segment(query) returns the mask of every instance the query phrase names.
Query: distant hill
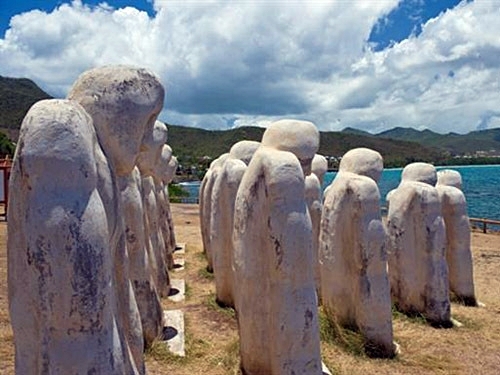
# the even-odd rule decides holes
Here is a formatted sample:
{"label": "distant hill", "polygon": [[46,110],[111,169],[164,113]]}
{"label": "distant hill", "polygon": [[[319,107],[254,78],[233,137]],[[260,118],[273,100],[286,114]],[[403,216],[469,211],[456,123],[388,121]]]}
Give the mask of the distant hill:
{"label": "distant hill", "polygon": [[406,128],[398,127],[375,135],[381,138],[416,142],[421,144],[427,146],[443,149],[453,155],[475,154],[479,152],[491,152],[500,155],[500,128],[491,129],[479,131],[475,131],[462,135],[455,133],[442,134],[436,133],[430,130],[425,130],[419,131],[412,128]]}
{"label": "distant hill", "polygon": [[[401,166],[413,161],[431,161],[438,164],[446,156],[483,153],[479,155],[489,156],[487,152],[494,150],[489,154],[500,155],[500,128],[474,132],[464,135],[450,133],[445,135],[426,130],[420,131],[410,128],[399,127],[374,135],[356,128],[347,128],[340,132],[322,132],[319,152],[324,155],[337,157],[342,155],[350,149],[356,147],[367,147],[378,151],[384,156],[385,164],[389,166]],[[214,158],[230,149],[231,145],[242,139],[255,140],[260,140],[265,129],[256,127],[243,127],[222,131],[213,131],[182,126],[169,125],[169,143],[178,157],[185,162],[196,162],[205,156]],[[10,78],[0,76],[0,130],[7,134],[11,140],[16,141],[22,120],[32,104],[40,100],[52,98],[32,81],[24,78]],[[8,144],[0,150],[0,154],[8,149]],[[2,138],[4,143],[9,141]]]}
{"label": "distant hill", "polygon": [[46,93],[41,89],[31,80],[24,78],[11,78],[0,76],[0,130],[5,132],[13,140],[17,139],[19,128],[25,115],[31,106],[36,102],[43,99],[48,99],[52,97]]}
{"label": "distant hill", "polygon": [[260,141],[263,133],[265,129],[257,127],[241,127],[224,131],[214,131],[189,127],[172,125],[168,125],[168,143],[174,151],[175,155],[182,160],[187,161],[196,161],[204,156],[208,156],[213,159],[226,152],[228,152],[232,145],[241,140],[251,140]]}
{"label": "distant hill", "polygon": [[[356,147],[368,147],[381,153],[384,158],[385,164],[389,166],[402,165],[415,161],[434,161],[444,158],[441,150],[425,146],[411,142],[379,138],[360,131],[358,135],[348,132],[321,132],[319,154],[337,157],[341,156],[349,150]],[[169,132],[168,142],[180,160],[186,163],[195,162],[206,156],[213,159],[228,151],[233,144],[241,140],[260,140],[265,129],[256,127],[243,127],[222,131],[210,131],[202,129],[172,125],[168,125]]]}

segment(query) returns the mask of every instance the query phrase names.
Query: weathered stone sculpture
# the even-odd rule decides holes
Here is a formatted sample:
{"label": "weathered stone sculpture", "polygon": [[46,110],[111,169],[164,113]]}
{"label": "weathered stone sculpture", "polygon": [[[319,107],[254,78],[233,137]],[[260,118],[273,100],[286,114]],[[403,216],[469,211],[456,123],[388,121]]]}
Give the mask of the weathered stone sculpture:
{"label": "weathered stone sculpture", "polygon": [[172,247],[171,240],[171,229],[169,223],[171,216],[168,192],[169,174],[169,164],[172,158],[172,151],[171,147],[167,145],[163,145],[160,156],[155,166],[154,180],[159,213],[159,221],[160,229],[164,243],[165,251],[165,258],[167,266],[169,270],[173,269],[174,264],[173,255],[175,248]]}
{"label": "weathered stone sculpture", "polygon": [[364,148],[357,148],[351,150],[344,155],[339,166],[339,171],[325,196],[321,225],[320,250],[320,262],[322,302],[327,313],[342,326],[356,326],[365,338],[365,350],[368,355],[379,357],[392,357],[396,354],[393,339],[390,287],[387,272],[386,235],[380,212],[380,194],[377,184],[383,169],[383,160],[378,152]]}
{"label": "weathered stone sculpture", "polygon": [[154,129],[153,138],[149,144],[147,151],[141,152],[137,160],[137,164],[141,173],[142,181],[142,188],[144,212],[144,228],[147,240],[146,242],[147,250],[153,260],[156,284],[160,296],[167,297],[170,289],[170,283],[166,258],[166,253],[165,244],[160,226],[160,210],[157,199],[157,192],[154,179],[156,170],[154,169],[160,158],[163,146],[167,139],[167,128],[162,122],[156,121]]}
{"label": "weathered stone sculpture", "polygon": [[319,260],[318,256],[319,246],[320,226],[323,202],[322,204],[323,197],[321,183],[319,179],[315,173],[312,173],[305,177],[305,196],[306,202],[311,219],[312,229],[313,256],[314,274],[316,289],[318,293],[318,297],[320,297],[320,279]]}
{"label": "weathered stone sculpture", "polygon": [[446,237],[445,228],[438,191],[434,186],[437,180],[436,170],[432,165],[424,163],[413,163],[406,166],[402,173],[402,180],[398,188],[391,193],[388,215],[388,230],[390,238],[389,269],[392,296],[397,308],[401,311],[410,314],[421,313],[432,325],[447,327],[451,327],[450,306],[448,288],[448,269],[445,257]]}
{"label": "weathered stone sculpture", "polygon": [[260,142],[248,141],[240,141],[232,146],[228,156],[220,168],[213,185],[211,197],[210,242],[210,247],[212,252],[213,268],[215,280],[216,292],[216,301],[223,306],[234,307],[234,277],[232,268],[233,254],[232,230],[233,226],[234,207],[237,191],[242,178],[247,166],[256,150],[260,146]]}
{"label": "weathered stone sculpture", "polygon": [[200,223],[203,247],[207,260],[207,269],[209,272],[213,272],[213,262],[210,241],[210,228],[211,210],[212,206],[211,201],[211,197],[214,183],[217,178],[219,171],[225,160],[229,156],[229,152],[221,155],[210,164],[210,166],[205,175],[200,186],[199,197]]}
{"label": "weathered stone sculpture", "polygon": [[79,104],[65,100],[51,100],[37,102],[27,114],[22,125],[10,181],[8,236],[8,278],[10,317],[14,333],[16,374],[83,373],[90,372],[120,374],[126,371],[137,373],[117,321],[115,301],[117,297],[113,279],[113,256],[109,244],[110,237],[114,229],[107,220],[106,206],[98,189],[100,174],[107,163],[97,141],[91,118]]}
{"label": "weathered stone sculpture", "polygon": [[[142,329],[134,294],[130,282],[121,201],[116,179],[132,172],[143,138],[152,131],[153,122],[163,105],[164,89],[155,76],[142,69],[126,67],[108,67],[94,69],[83,74],[72,87],[68,100],[41,101],[33,106],[24,119],[11,177],[8,238],[9,266],[9,296],[16,351],[16,374],[76,373],[129,374],[144,374]],[[21,285],[18,276],[23,276]]]}
{"label": "weathered stone sculpture", "polygon": [[473,270],[473,266],[471,250],[471,239],[469,219],[467,212],[467,205],[465,197],[461,189],[462,183],[462,179],[460,173],[454,170],[442,170],[437,173],[437,183],[436,187],[440,197],[442,208],[443,216],[446,228],[446,237],[447,241],[446,250],[446,257],[449,273],[449,284],[450,290],[456,297],[460,301],[468,306],[478,306],[474,290]]}
{"label": "weathered stone sculpture", "polygon": [[[139,168],[135,167],[130,175],[119,179],[120,188],[123,205],[127,246],[130,262],[130,276],[140,314],[145,346],[149,347],[155,339],[159,337],[163,329],[163,314],[157,287],[158,269],[157,259],[151,259],[156,255],[151,247],[148,213],[144,211],[142,191],[142,180]],[[145,164],[149,162],[154,163],[156,143],[166,140],[166,126],[157,120],[153,129],[153,137],[145,142],[149,151],[141,153],[138,159],[138,163]],[[151,168],[147,168],[149,172]]]}
{"label": "weathered stone sculpture", "polygon": [[[134,168],[139,151],[147,146],[147,140],[152,137],[155,120],[163,107],[164,89],[156,76],[145,69],[123,66],[112,66],[93,69],[81,75],[74,84],[69,93],[67,98],[79,102],[92,117],[97,136],[111,169],[110,180],[128,176]],[[116,221],[116,237],[113,236],[110,242],[114,260],[114,270],[118,299],[118,313],[121,317],[121,329],[125,336],[140,374],[144,372],[143,353],[143,337],[138,310],[129,276],[129,264],[125,238],[125,229],[121,204],[115,181],[112,195],[102,200],[110,205],[108,219],[111,224]],[[116,215],[116,218],[109,219],[110,215]],[[107,188],[102,189],[108,192]]]}
{"label": "weathered stone sculpture", "polygon": [[305,200],[305,190],[304,175],[310,174],[311,162],[319,143],[319,133],[312,123],[303,121],[283,120],[271,124],[262,137],[262,145],[255,153],[241,182],[236,197],[233,234],[235,283],[238,287],[234,297],[238,316],[240,343],[241,366],[244,374],[321,374],[317,304],[313,274],[312,240],[311,223]]}
{"label": "weathered stone sculpture", "polygon": [[321,185],[323,184],[324,180],[324,176],[328,170],[328,162],[324,156],[319,154],[316,154],[313,159],[312,164],[312,173],[313,173],[317,176],[319,180]]}
{"label": "weathered stone sculpture", "polygon": [[306,202],[311,217],[313,236],[313,252],[314,274],[318,298],[321,298],[320,287],[321,286],[320,279],[319,260],[318,255],[319,247],[320,225],[323,201],[323,193],[322,188],[324,176],[327,171],[328,165],[326,158],[322,155],[316,154],[312,161],[311,174],[305,177],[306,191]]}
{"label": "weathered stone sculpture", "polygon": [[[176,157],[172,155],[166,169],[166,174],[164,177],[165,188],[164,188],[166,208],[167,219],[167,223],[169,228],[169,245],[168,247],[171,254],[176,248],[177,250],[177,245],[175,233],[174,223],[172,213],[170,207],[170,200],[168,190],[168,186],[173,180],[178,167],[178,161]],[[173,264],[173,258],[172,260],[172,266]]]}
{"label": "weathered stone sculpture", "polygon": [[145,346],[150,347],[154,340],[161,335],[164,326],[162,309],[150,260],[151,255],[148,251],[144,224],[144,214],[141,190],[142,186],[142,181],[139,170],[136,166],[131,174],[126,178],[121,178],[119,182],[123,207],[127,245],[130,262],[130,278],[134,291],[141,319]]}

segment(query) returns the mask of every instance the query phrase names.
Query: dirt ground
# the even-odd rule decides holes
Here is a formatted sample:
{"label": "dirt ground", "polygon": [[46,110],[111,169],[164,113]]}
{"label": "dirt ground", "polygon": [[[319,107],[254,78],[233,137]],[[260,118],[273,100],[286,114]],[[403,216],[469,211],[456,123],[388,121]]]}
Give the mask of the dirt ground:
{"label": "dirt ground", "polygon": [[[452,303],[452,316],[463,324],[462,328],[438,329],[428,326],[422,319],[406,317],[394,312],[394,335],[401,348],[401,354],[394,360],[378,360],[368,358],[359,348],[357,334],[346,330],[332,334],[322,319],[322,350],[323,360],[334,374],[500,374],[500,235],[474,232],[472,236],[476,292],[479,298],[486,306],[481,308],[471,308]],[[183,358],[176,357],[169,353],[161,343],[156,344],[146,355],[146,362],[149,374],[206,375],[238,374],[238,345],[237,324],[232,310],[219,308],[215,302],[213,276],[205,271],[206,263],[202,250],[197,205],[172,204],[177,241],[186,243],[186,269],[170,276],[176,278],[184,277],[187,285],[186,300],[180,303],[163,300],[165,309],[182,309],[185,314],[187,355]],[[14,374],[14,359],[13,336],[9,321],[7,293],[6,222],[0,222],[0,374]]]}

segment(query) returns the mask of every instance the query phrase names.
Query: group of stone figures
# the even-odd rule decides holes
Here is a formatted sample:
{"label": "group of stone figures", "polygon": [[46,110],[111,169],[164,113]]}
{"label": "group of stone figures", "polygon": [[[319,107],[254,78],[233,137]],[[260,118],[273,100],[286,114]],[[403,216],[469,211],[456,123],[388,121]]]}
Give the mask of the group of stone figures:
{"label": "group of stone figures", "polygon": [[220,305],[234,307],[237,315],[240,341],[241,368],[245,374],[321,374],[320,342],[318,323],[318,299],[329,317],[341,326],[356,327],[365,338],[365,350],[369,355],[389,358],[397,355],[398,347],[393,341],[391,304],[404,313],[421,315],[434,325],[448,327],[452,325],[450,313],[450,292],[467,305],[477,306],[473,283],[469,223],[460,175],[450,170],[439,172],[429,163],[412,163],[404,169],[400,186],[390,193],[387,226],[381,216],[380,195],[377,183],[383,170],[383,159],[378,152],[365,148],[352,149],[343,156],[337,176],[322,194],[321,186],[327,167],[326,159],[318,154],[319,134],[314,124],[304,121],[282,120],[269,125],[260,142],[243,141],[235,144],[228,153],[213,161],[200,187],[200,218],[203,244],[210,269],[214,272],[217,300]]}
{"label": "group of stone figures", "polygon": [[160,298],[168,295],[170,287],[168,269],[172,268],[175,240],[167,187],[177,169],[177,162],[167,142],[167,127],[156,119],[163,107],[165,91],[157,76],[144,69],[124,66],[112,66],[93,69],[84,73],[75,81],[66,99],[43,100],[33,105],[23,120],[11,174],[8,214],[8,282],[10,317],[14,333],[16,373],[21,375],[58,374],[84,374],[137,375],[145,373],[143,350],[162,334],[164,325]]}

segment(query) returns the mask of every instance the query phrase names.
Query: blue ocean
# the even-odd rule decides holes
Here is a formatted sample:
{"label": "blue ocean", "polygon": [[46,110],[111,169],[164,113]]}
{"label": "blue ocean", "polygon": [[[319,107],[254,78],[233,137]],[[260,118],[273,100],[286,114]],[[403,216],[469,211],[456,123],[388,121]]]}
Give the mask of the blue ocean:
{"label": "blue ocean", "polygon": [[[468,203],[468,212],[470,217],[500,220],[500,165],[486,165],[484,166],[457,166],[437,167],[438,170],[445,169],[452,169],[458,171],[462,176],[463,185],[462,187]],[[385,205],[385,197],[389,191],[397,187],[400,181],[402,168],[384,170],[379,185],[381,196],[381,204]],[[185,189],[189,191],[191,197],[194,199],[198,197],[199,182],[181,183]],[[329,172],[326,174],[323,188],[329,185],[335,176],[337,172]]]}
{"label": "blue ocean", "polygon": [[[448,169],[452,169],[458,171],[462,177],[462,189],[467,199],[469,217],[500,220],[500,165],[486,165],[484,166],[458,166],[436,167],[437,170]],[[402,168],[384,170],[379,185],[381,196],[381,204],[386,205],[385,198],[388,192],[398,186],[401,178]],[[335,172],[329,172],[325,177],[324,188],[330,184],[336,174]]]}

